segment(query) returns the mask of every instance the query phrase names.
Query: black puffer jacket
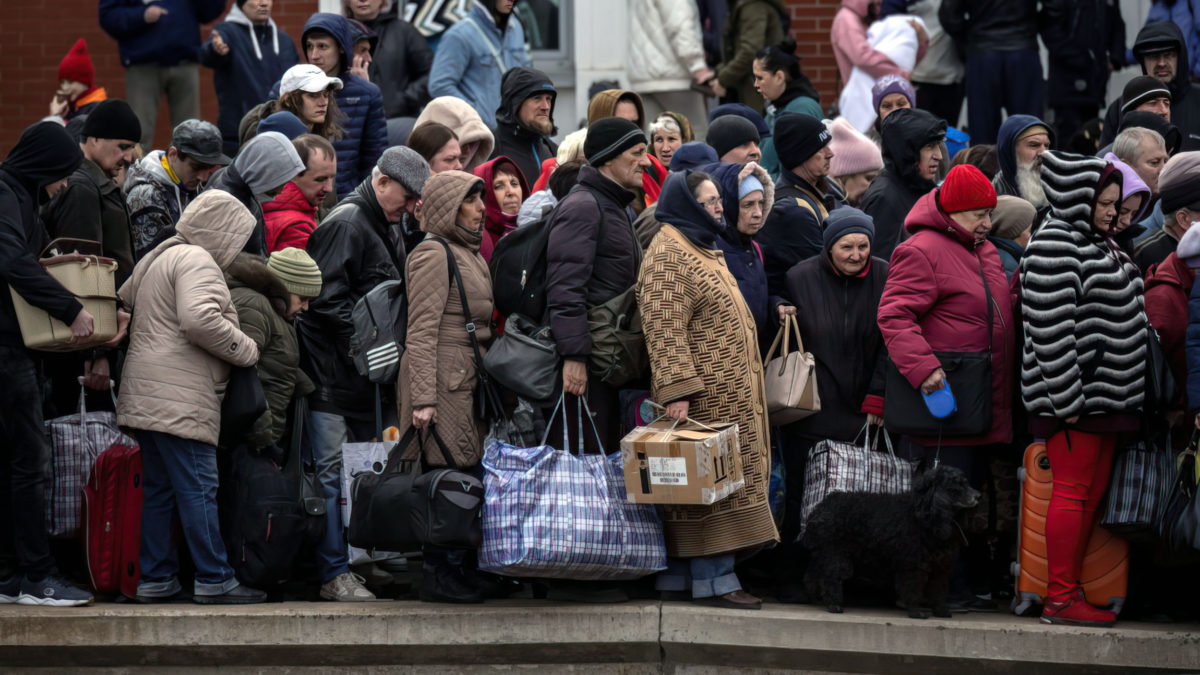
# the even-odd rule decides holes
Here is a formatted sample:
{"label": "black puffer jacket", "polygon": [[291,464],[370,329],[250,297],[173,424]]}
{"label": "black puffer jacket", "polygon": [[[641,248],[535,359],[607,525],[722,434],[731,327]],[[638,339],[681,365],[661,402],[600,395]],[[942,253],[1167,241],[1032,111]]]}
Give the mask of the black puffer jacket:
{"label": "black puffer jacket", "polygon": [[[953,38],[961,51],[1014,51],[1038,48],[1037,40],[1039,25],[1038,0],[943,0],[939,9],[938,17],[943,29]],[[1061,16],[1063,10],[1045,6],[1044,11],[1050,16]],[[1057,7],[1064,0],[1043,0],[1042,4]]]}
{"label": "black puffer jacket", "polygon": [[904,220],[918,199],[936,186],[933,181],[921,178],[917,169],[921,148],[928,143],[945,138],[946,122],[925,111],[917,109],[901,109],[888,115],[882,129],[883,169],[864,194],[860,208],[873,219],[876,233],[872,254],[887,261],[896,247],[905,237]]}
{"label": "black puffer jacket", "polygon": [[377,35],[378,39],[369,72],[371,82],[377,84],[381,89],[386,117],[416,117],[430,98],[427,88],[434,53],[426,40],[416,28],[398,16],[399,2],[394,2],[391,7],[381,12],[373,21],[362,22]]}
{"label": "black puffer jacket", "polygon": [[549,92],[552,96],[550,117],[552,121],[557,92],[550,78],[540,71],[529,68],[518,67],[510,70],[504,75],[501,86],[501,106],[496,112],[497,128],[495,135],[496,143],[491,158],[503,156],[513,161],[523,173],[528,185],[533,185],[540,176],[542,161],[556,155],[558,147],[550,138],[558,132],[556,128],[549,134],[542,134],[521,124],[519,118],[519,109],[526,100],[539,93]]}
{"label": "black puffer jacket", "polygon": [[307,250],[321,269],[323,281],[321,293],[297,321],[302,353],[301,364],[316,388],[310,399],[311,410],[370,420],[373,408],[374,385],[358,373],[349,355],[350,338],[353,334],[351,312],[356,302],[379,283],[401,279],[405,255],[394,246],[388,233],[389,227],[369,179],[364,181],[320,223],[308,241]]}
{"label": "black puffer jacket", "polygon": [[551,216],[549,241],[547,247],[547,304],[552,331],[560,354],[565,358],[584,360],[591,354],[591,341],[587,324],[587,310],[605,302],[634,286],[637,280],[642,254],[626,207],[633,201],[635,195],[589,166],[583,166],[579,174],[580,189],[574,190],[559,203]]}
{"label": "black puffer jacket", "polygon": [[69,176],[80,164],[83,158],[78,145],[60,124],[52,122],[40,122],[26,129],[0,166],[0,347],[23,348],[23,342],[10,291],[15,290],[32,305],[46,310],[51,316],[69,325],[83,307],[61,284],[48,274],[38,261],[39,254],[47,243],[45,229],[37,213],[38,202],[44,198],[46,185]]}
{"label": "black puffer jacket", "polygon": [[821,253],[823,221],[830,212],[841,205],[830,191],[831,182],[827,178],[824,193],[790,170],[784,170],[775,186],[774,203],[763,227],[755,237],[763,251],[769,294],[780,296],[784,294],[784,281],[788,270],[797,263]]}
{"label": "black puffer jacket", "polygon": [[[1132,48],[1135,57],[1140,61],[1145,49],[1161,48],[1165,44],[1174,45],[1178,55],[1175,78],[1167,86],[1172,96],[1170,123],[1177,127],[1182,136],[1182,151],[1200,150],[1200,92],[1190,79],[1190,67],[1187,47],[1181,30],[1175,23],[1168,21],[1149,23],[1139,31]],[[1123,98],[1116,98],[1105,113],[1101,146],[1111,144],[1120,126]],[[1143,65],[1142,74],[1148,74]]]}
{"label": "black puffer jacket", "polygon": [[848,278],[836,271],[826,253],[798,264],[787,273],[787,297],[797,308],[796,316],[805,348],[815,356],[821,412],[793,424],[791,428],[807,438],[852,441],[866,421],[865,409],[881,414],[884,390],[884,342],[877,324],[878,307],[888,272],[888,263],[874,256],[863,275]]}

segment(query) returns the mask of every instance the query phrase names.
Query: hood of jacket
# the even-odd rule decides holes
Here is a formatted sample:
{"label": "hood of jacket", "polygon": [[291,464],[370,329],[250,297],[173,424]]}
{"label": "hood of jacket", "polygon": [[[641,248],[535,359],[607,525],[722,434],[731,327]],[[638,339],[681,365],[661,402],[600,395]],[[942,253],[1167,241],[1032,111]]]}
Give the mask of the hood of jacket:
{"label": "hood of jacket", "polygon": [[589,103],[587,113],[587,118],[589,126],[597,120],[616,116],[616,108],[622,97],[631,97],[637,111],[638,119],[634,122],[641,128],[645,128],[646,124],[644,107],[640,95],[632,91],[619,89],[607,89],[596,94]]}
{"label": "hood of jacket", "polygon": [[16,143],[0,165],[2,169],[24,186],[35,203],[41,203],[48,198],[42,188],[52,183],[70,176],[82,164],[83,156],[78,143],[68,134],[63,125],[53,122],[39,122],[26,128]]}
{"label": "hood of jacket", "polygon": [[1159,49],[1165,46],[1173,46],[1178,54],[1176,73],[1172,82],[1167,85],[1172,95],[1172,103],[1178,103],[1186,96],[1191,86],[1190,79],[1190,69],[1187,46],[1181,29],[1172,21],[1159,21],[1147,24],[1139,31],[1132,47],[1132,51],[1142,67],[1143,74],[1149,74],[1141,63],[1143,54],[1148,50]]}
{"label": "hood of jacket", "polygon": [[1121,116],[1117,134],[1129,127],[1143,127],[1157,132],[1163,137],[1168,155],[1174,155],[1179,149],[1182,143],[1182,134],[1178,128],[1155,113],[1141,110],[1132,110]]}
{"label": "hood of jacket", "polygon": [[842,0],[841,7],[849,10],[865,22],[868,17],[869,8],[872,0]]}
{"label": "hood of jacket", "polygon": [[518,166],[511,160],[503,156],[499,156],[473,169],[473,173],[484,182],[484,201],[486,210],[485,223],[486,229],[499,237],[515,228],[519,212],[511,215],[503,212],[492,187],[495,173],[497,168],[506,166],[506,172],[515,175],[518,179],[521,189],[521,196],[522,204],[529,197],[530,191],[526,180]]}
{"label": "hood of jacket", "polygon": [[231,290],[240,287],[245,287],[266,297],[280,317],[285,317],[290,300],[290,295],[284,285],[271,271],[262,257],[244,252],[238,254],[226,270],[227,284]]}
{"label": "hood of jacket", "polygon": [[1098,190],[1112,182],[1122,183],[1122,175],[1118,169],[1103,159],[1057,151],[1048,151],[1042,155],[1041,173],[1045,194],[1051,208],[1051,215],[1054,219],[1062,221],[1093,239],[1104,237],[1092,225],[1093,213]]}
{"label": "hood of jacket", "polygon": [[[457,225],[458,213],[465,197],[474,184],[483,180],[479,177],[467,172],[453,170],[442,172],[430,177],[423,191],[420,219],[422,231],[439,236],[447,240],[477,251],[481,243],[477,240],[471,242]],[[485,195],[490,192],[485,181],[484,186]]]}
{"label": "hood of jacket", "polygon": [[695,168],[717,162],[719,159],[713,147],[702,141],[691,141],[682,144],[672,155],[669,168],[673,171],[678,171]]}
{"label": "hood of jacket", "polygon": [[947,126],[946,122],[923,110],[910,108],[897,110],[887,116],[882,126],[881,141],[883,158],[886,167],[904,183],[920,193],[929,190],[935,186],[934,182],[920,177],[917,169],[921,148],[930,142],[944,138]]}
{"label": "hood of jacket", "polygon": [[656,204],[655,217],[660,222],[673,225],[692,242],[701,248],[710,249],[717,249],[717,237],[726,237],[726,223],[713,218],[696,199],[687,185],[687,178],[693,170],[672,173],[665,182]]}
{"label": "hood of jacket", "polygon": [[272,200],[268,192],[283,186],[305,170],[305,166],[290,140],[279,132],[265,132],[257,135],[239,151],[232,165],[261,205]]}
{"label": "hood of jacket", "polygon": [[137,296],[139,287],[155,260],[167,249],[182,244],[195,245],[207,251],[222,270],[227,270],[251,236],[256,226],[256,219],[236,197],[222,190],[206,190],[189,203],[175,227],[175,234],[159,244],[142,258],[135,267],[130,278],[121,288],[121,298],[130,304]]}
{"label": "hood of jacket", "polygon": [[920,197],[905,219],[904,223],[906,229],[911,235],[923,230],[932,230],[942,233],[970,249],[974,248],[977,244],[974,233],[965,229],[941,209],[938,199],[940,188],[932,191]]}
{"label": "hood of jacket", "polygon": [[[134,163],[129,169],[127,180],[127,192],[137,185],[144,183],[151,183],[164,188],[169,188],[175,185],[162,165],[162,158],[167,151],[155,150],[147,154],[140,160]],[[180,190],[184,189],[179,185]]]}
{"label": "hood of jacket", "polygon": [[264,213],[270,213],[284,211],[298,211],[314,217],[318,208],[310,204],[294,181],[289,181],[284,187],[280,194],[262,206]]}
{"label": "hood of jacket", "polygon": [[768,173],[764,168],[756,164],[751,169],[749,165],[719,162],[698,169],[713,176],[721,195],[723,209],[727,221],[725,229],[725,235],[735,241],[745,238],[737,229],[737,219],[740,214],[738,193],[741,182],[749,175],[754,175],[764,186],[764,204],[763,223],[769,217],[774,198],[775,186]]}
{"label": "hood of jacket", "polygon": [[1009,116],[1002,124],[997,134],[997,160],[1004,177],[1012,183],[1016,184],[1017,164],[1015,152],[1015,144],[1018,137],[1026,130],[1034,126],[1043,126],[1048,130],[1052,148],[1055,144],[1055,132],[1051,126],[1034,116],[1021,114]]}
{"label": "hood of jacket", "polygon": [[1140,222],[1147,213],[1150,207],[1152,199],[1152,194],[1149,188],[1132,167],[1118,159],[1112,152],[1104,155],[1103,159],[1110,163],[1122,173],[1122,201],[1138,194],[1144,195],[1138,212],[1133,214],[1131,221],[1134,224]]}
{"label": "hood of jacket", "polygon": [[[235,1],[224,20],[231,23],[247,26],[251,34],[251,43],[254,49],[256,58],[260,61],[262,60],[262,55],[258,40],[254,34],[256,28],[252,21],[246,16],[240,6],[239,2]],[[276,25],[272,18],[268,17],[266,28],[271,32],[273,51],[277,56],[279,53],[279,43],[278,30]]]}
{"label": "hood of jacket", "polygon": [[477,111],[462,99],[452,96],[441,96],[430,101],[415,122],[414,128],[428,121],[438,122],[454,130],[459,139],[460,145],[479,144],[471,162],[464,162],[464,170],[472,170],[488,158],[495,147],[495,140],[492,132],[482,120]]}
{"label": "hood of jacket", "polygon": [[339,72],[343,73],[349,70],[350,60],[353,54],[353,29],[347,18],[337,14],[322,12],[313,14],[305,23],[301,34],[300,45],[303,46],[310,31],[315,30],[321,30],[332,35],[341,50]]}
{"label": "hood of jacket", "polygon": [[496,122],[514,125],[537,136],[554,136],[558,134],[557,126],[548,134],[542,134],[524,127],[519,121],[519,110],[522,104],[533,95],[546,92],[552,95],[550,117],[553,124],[557,92],[550,78],[541,71],[524,67],[515,67],[505,72],[501,84],[501,103],[496,112]]}

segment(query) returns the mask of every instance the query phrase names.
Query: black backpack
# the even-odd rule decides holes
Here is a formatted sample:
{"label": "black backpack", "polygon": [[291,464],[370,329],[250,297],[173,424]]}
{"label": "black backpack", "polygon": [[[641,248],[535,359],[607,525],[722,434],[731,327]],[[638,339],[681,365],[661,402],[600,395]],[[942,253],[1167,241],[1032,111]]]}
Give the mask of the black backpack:
{"label": "black backpack", "polygon": [[266,456],[241,445],[232,450],[228,512],[225,519],[229,526],[225,534],[228,559],[239,581],[254,588],[265,589],[276,588],[290,578],[293,563],[306,539],[308,519],[285,472]]}

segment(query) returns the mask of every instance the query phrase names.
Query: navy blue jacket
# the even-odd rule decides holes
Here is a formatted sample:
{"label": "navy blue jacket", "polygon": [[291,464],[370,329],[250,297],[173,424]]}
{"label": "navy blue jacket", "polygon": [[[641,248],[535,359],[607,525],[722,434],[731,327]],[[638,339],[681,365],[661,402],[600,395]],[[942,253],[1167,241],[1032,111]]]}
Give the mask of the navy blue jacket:
{"label": "navy blue jacket", "polygon": [[824,217],[831,211],[841,205],[833,194],[827,181],[826,189],[821,192],[791,171],[784,171],[777,182],[773,206],[764,226],[755,237],[763,250],[770,294],[781,296],[785,295],[785,278],[789,269],[797,263],[820,254],[823,250],[822,234]]}
{"label": "navy blue jacket", "polygon": [[118,42],[122,65],[149,64],[164,66],[173,66],[186,62],[196,62],[200,44],[199,33],[200,25],[214,21],[225,11],[226,0],[157,0],[151,4],[162,6],[168,12],[152,24],[147,24],[143,18],[148,5],[141,0],[99,0],[99,21],[102,28]]}
{"label": "navy blue jacket", "polygon": [[[319,29],[333,35],[342,51],[341,72],[339,76],[345,86],[334,95],[342,115],[342,138],[333,142],[337,155],[336,187],[339,199],[343,199],[368,177],[379,158],[388,146],[386,119],[381,91],[378,86],[349,72],[353,51],[353,39],[349,22],[344,16],[328,13],[315,13],[305,24],[301,38],[301,45],[310,30]],[[269,97],[278,99],[278,83]]]}
{"label": "navy blue jacket", "polygon": [[200,47],[200,63],[214,70],[214,87],[218,101],[218,126],[223,137],[225,154],[233,156],[239,148],[238,128],[243,116],[253,107],[267,100],[273,83],[279,81],[286,70],[300,61],[293,39],[274,25],[252,26],[236,4],[225,20],[214,28],[231,50],[225,56],[219,55],[213,48],[211,38]]}

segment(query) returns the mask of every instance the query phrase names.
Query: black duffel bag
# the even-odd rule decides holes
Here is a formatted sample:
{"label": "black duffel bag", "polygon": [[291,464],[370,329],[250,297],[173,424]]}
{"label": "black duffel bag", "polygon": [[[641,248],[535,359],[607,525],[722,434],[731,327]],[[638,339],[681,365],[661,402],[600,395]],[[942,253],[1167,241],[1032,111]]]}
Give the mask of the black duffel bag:
{"label": "black duffel bag", "polygon": [[353,505],[348,531],[349,543],[356,547],[377,551],[408,552],[418,550],[423,543],[450,548],[476,548],[481,540],[481,509],[484,493],[482,483],[475,477],[455,469],[447,448],[431,425],[431,433],[448,466],[423,473],[420,457],[404,458],[419,432],[412,426],[389,452],[387,464],[381,473],[363,473],[355,477],[351,489]]}

